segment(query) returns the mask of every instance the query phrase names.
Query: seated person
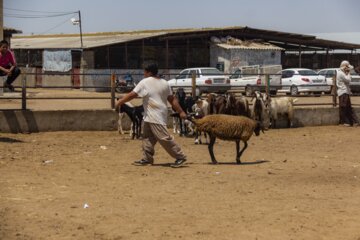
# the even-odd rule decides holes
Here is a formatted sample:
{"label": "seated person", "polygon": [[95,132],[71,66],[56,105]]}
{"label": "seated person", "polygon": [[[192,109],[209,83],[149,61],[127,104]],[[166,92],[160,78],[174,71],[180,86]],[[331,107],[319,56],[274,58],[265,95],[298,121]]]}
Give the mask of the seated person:
{"label": "seated person", "polygon": [[9,49],[9,45],[7,41],[3,39],[0,43],[0,76],[7,76],[7,79],[4,84],[4,87],[7,87],[10,91],[14,91],[14,86],[13,88],[12,84],[20,74],[20,69],[16,66],[16,62],[13,54]]}

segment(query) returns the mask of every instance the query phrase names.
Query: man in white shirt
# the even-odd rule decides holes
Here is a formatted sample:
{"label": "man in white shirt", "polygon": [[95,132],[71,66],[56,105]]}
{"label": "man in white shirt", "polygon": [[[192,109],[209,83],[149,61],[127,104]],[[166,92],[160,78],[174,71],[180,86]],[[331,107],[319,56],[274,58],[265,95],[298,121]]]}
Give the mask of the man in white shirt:
{"label": "man in white shirt", "polygon": [[350,70],[354,68],[352,67],[348,61],[342,61],[340,66],[340,70],[337,71],[336,83],[337,87],[337,93],[339,97],[339,112],[340,124],[341,124],[348,127],[349,126],[353,126],[353,125],[357,126],[359,125],[359,121],[355,113],[352,108],[351,104],[350,95],[351,95],[350,86],[351,79]]}
{"label": "man in white shirt", "polygon": [[155,153],[154,146],[158,141],[164,149],[175,159],[175,163],[170,166],[174,167],[179,167],[186,161],[186,157],[182,151],[179,145],[176,144],[173,137],[168,133],[167,126],[167,119],[168,113],[167,100],[178,114],[179,113],[181,118],[186,119],[186,113],[181,108],[177,100],[173,95],[172,91],[166,80],[162,79],[157,76],[158,72],[158,67],[154,63],[145,68],[144,73],[145,78],[134,88],[134,90],[126,95],[117,102],[116,107],[117,109],[123,104],[139,96],[143,98],[144,112],[143,144],[143,159],[134,162],[135,165],[152,165],[154,161],[153,157]]}

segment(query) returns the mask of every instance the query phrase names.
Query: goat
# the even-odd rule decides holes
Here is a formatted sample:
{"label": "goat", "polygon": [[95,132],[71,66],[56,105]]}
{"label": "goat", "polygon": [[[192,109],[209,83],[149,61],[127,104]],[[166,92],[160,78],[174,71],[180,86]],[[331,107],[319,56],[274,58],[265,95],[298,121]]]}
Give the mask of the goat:
{"label": "goat", "polygon": [[133,140],[136,136],[137,139],[140,138],[141,132],[141,128],[144,110],[143,106],[138,106],[132,107],[126,104],[122,104],[119,111],[121,113],[126,113],[130,119],[132,123],[132,138]]}
{"label": "goat", "polygon": [[[194,114],[194,117],[197,119],[203,118],[204,116],[208,115],[209,105],[207,101],[205,100],[198,99],[195,104],[194,104],[192,109]],[[201,134],[201,130],[200,132],[196,127],[195,136],[195,144],[202,144]],[[204,133],[204,135],[206,143],[208,142],[207,139],[206,133]]]}
{"label": "goat", "polygon": [[268,129],[270,125],[270,111],[268,106],[268,102],[266,100],[264,95],[258,91],[255,91],[254,96],[252,100],[252,105],[250,109],[251,114],[250,115],[253,120],[258,121],[260,122],[265,129]]}
{"label": "goat", "polygon": [[281,115],[286,115],[287,117],[287,124],[289,128],[293,127],[293,123],[294,113],[293,104],[299,99],[294,99],[290,97],[283,97],[279,98],[272,98],[270,101],[270,112],[271,126],[276,129],[276,121],[278,120],[278,116]]}
{"label": "goat", "polygon": [[[173,119],[173,129],[174,133],[178,133],[181,135],[179,136],[185,135],[187,134],[187,130],[184,123],[183,119],[181,119],[179,114],[174,111],[173,115],[172,113]],[[181,108],[182,108],[185,112],[187,107],[186,104],[186,94],[183,88],[179,88],[175,94],[175,96],[177,99]]]}
{"label": "goat", "polygon": [[[119,111],[118,127],[118,133],[123,135],[124,134],[123,127],[123,122],[122,122],[125,115],[125,112],[121,112]],[[132,136],[132,125],[133,125],[131,122],[130,132],[130,136]],[[127,106],[134,107],[131,103],[130,103],[129,102],[125,104],[129,105]]]}
{"label": "goat", "polygon": [[[217,165],[217,161],[215,157],[213,151],[213,147],[217,137],[223,140],[232,141],[236,141],[236,163],[241,164],[240,158],[243,153],[248,146],[247,142],[251,137],[254,132],[257,137],[260,133],[260,130],[264,131],[261,124],[249,118],[242,116],[235,116],[220,114],[215,115],[208,115],[202,118],[198,119],[191,118],[191,120],[199,130],[208,133],[210,137],[210,142],[208,148],[212,163]],[[243,141],[244,145],[242,151],[240,148],[240,141]]]}

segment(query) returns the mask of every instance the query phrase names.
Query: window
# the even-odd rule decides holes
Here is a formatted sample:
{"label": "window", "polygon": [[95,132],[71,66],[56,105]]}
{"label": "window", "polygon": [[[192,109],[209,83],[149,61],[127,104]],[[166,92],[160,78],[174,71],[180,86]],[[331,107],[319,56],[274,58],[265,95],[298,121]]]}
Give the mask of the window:
{"label": "window", "polygon": [[184,70],[186,71],[182,71],[177,78],[178,79],[184,79],[188,76],[189,72],[189,70]]}
{"label": "window", "polygon": [[217,69],[215,68],[211,68],[207,69],[201,69],[201,72],[203,76],[209,75],[207,76],[216,75],[223,75],[223,73]]}
{"label": "window", "polygon": [[305,76],[309,76],[318,75],[315,71],[311,70],[300,70],[298,71],[300,75]]}

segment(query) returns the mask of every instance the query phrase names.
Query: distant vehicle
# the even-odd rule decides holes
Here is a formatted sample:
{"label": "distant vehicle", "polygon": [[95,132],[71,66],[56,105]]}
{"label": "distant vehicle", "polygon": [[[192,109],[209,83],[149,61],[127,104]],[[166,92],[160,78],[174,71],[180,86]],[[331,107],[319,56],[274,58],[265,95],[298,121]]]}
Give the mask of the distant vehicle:
{"label": "distant vehicle", "polygon": [[215,68],[188,68],[190,69],[185,69],[181,71],[179,75],[174,79],[168,81],[170,87],[174,89],[180,88],[184,88],[185,91],[190,91],[192,87],[192,74],[194,73],[196,76],[196,90],[198,94],[205,93],[223,93],[231,89],[230,83],[230,79],[222,72]]}
{"label": "distant vehicle", "polygon": [[[334,86],[333,85],[333,79],[339,69],[340,68],[325,68],[327,69],[323,69],[318,72],[319,75],[325,76],[328,85]],[[353,70],[350,71],[351,76],[350,89],[353,93],[360,93],[360,75]]]}
{"label": "distant vehicle", "polygon": [[291,95],[297,95],[301,93],[316,93],[329,92],[331,87],[327,85],[326,78],[323,76],[319,75],[314,71],[310,69],[300,68],[292,68],[290,69],[285,69],[279,72],[281,75],[281,81],[282,89],[278,92],[284,92]]}
{"label": "distant vehicle", "polygon": [[[246,66],[236,69],[230,77],[230,84],[233,89],[237,88],[239,90],[245,93],[246,96],[252,96],[255,91],[259,91],[264,92],[266,91],[266,76],[262,74],[270,73],[274,73],[281,70],[281,65],[265,66],[261,67],[258,65],[253,66]],[[280,78],[270,74],[270,82],[269,89],[271,95],[276,95],[277,91],[281,88],[280,82]]]}
{"label": "distant vehicle", "polygon": [[115,83],[116,85],[116,86],[115,90],[120,93],[131,92],[136,85],[131,74],[129,74],[129,73],[125,75],[123,79],[121,79],[117,78]]}

